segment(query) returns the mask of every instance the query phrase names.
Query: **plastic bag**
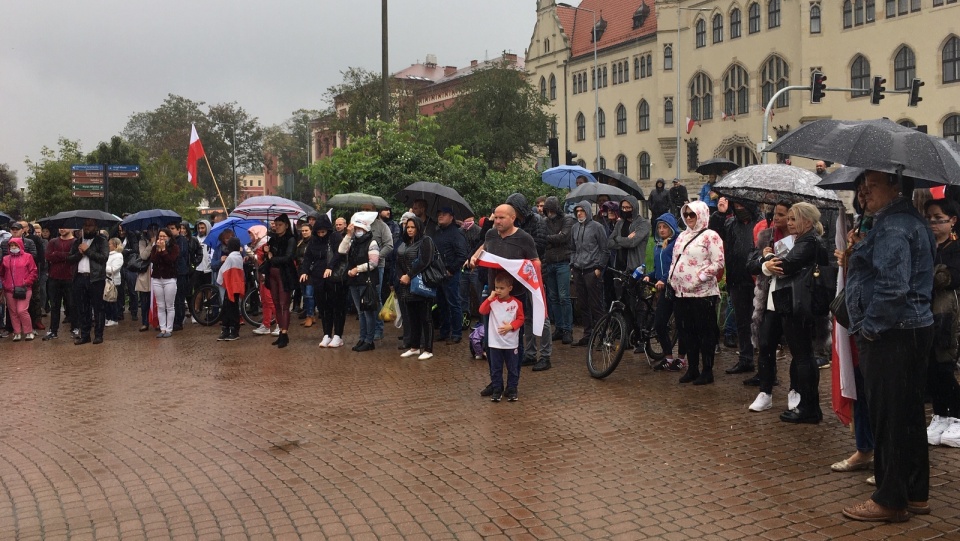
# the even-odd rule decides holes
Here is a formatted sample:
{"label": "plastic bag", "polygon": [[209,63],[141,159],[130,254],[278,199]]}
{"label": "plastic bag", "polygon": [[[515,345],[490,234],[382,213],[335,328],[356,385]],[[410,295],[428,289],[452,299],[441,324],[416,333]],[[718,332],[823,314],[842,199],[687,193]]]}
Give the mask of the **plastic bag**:
{"label": "plastic bag", "polygon": [[380,320],[387,322],[393,321],[398,317],[395,293],[391,292],[379,313]]}

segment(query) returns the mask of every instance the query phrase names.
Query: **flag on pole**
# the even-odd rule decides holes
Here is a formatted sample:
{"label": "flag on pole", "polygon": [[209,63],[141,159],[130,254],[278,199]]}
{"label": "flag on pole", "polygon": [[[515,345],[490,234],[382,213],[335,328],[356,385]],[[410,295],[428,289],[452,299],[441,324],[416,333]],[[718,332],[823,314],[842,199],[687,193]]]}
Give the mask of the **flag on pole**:
{"label": "flag on pole", "polygon": [[533,307],[533,331],[536,336],[542,336],[543,329],[547,314],[539,268],[529,259],[507,259],[483,251],[477,260],[479,266],[502,269],[511,274],[517,282],[521,284],[529,291]]}
{"label": "flag on pole", "polygon": [[686,134],[690,134],[694,126],[695,122],[694,120],[689,117],[686,117]]}
{"label": "flag on pole", "polygon": [[187,165],[188,181],[195,187],[197,187],[197,167],[196,162],[205,155],[204,150],[194,125],[192,123],[190,140],[188,150]]}

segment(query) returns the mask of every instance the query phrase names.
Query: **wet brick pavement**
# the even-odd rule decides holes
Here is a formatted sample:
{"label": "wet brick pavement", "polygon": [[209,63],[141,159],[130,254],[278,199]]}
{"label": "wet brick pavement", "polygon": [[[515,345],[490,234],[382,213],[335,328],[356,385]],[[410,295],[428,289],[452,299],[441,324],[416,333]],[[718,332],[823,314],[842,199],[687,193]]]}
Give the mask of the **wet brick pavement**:
{"label": "wet brick pavement", "polygon": [[[716,385],[681,388],[674,373],[654,373],[632,353],[612,376],[600,382],[587,376],[582,350],[558,345],[550,372],[522,372],[519,403],[493,403],[478,396],[488,377],[485,363],[469,360],[467,345],[439,345],[432,361],[400,360],[394,328],[374,353],[318,349],[320,330],[295,327],[290,347],[279,351],[245,327],[240,342],[216,343],[217,329],[192,326],[163,341],[141,332],[128,320],[107,331],[104,345],[77,347],[63,337],[53,343],[0,341],[0,539],[670,539],[960,539],[960,503],[957,490],[960,449],[931,449],[932,514],[895,525],[857,524],[841,517],[842,507],[869,497],[868,473],[831,473],[828,465],[851,454],[854,437],[830,415],[820,426],[782,424],[778,419],[786,389],[775,388],[776,408],[760,414],[745,410],[757,392],[721,370],[734,362],[728,349],[720,359]],[[348,343],[356,339],[356,321],[348,321]],[[828,411],[828,381],[823,377],[824,410]]]}

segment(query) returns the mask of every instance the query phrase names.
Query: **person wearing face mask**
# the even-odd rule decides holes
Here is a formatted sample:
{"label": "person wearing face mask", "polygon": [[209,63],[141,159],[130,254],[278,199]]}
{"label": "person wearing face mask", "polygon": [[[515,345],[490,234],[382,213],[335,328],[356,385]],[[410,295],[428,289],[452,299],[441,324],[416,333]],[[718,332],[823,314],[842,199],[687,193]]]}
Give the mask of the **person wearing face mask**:
{"label": "person wearing face mask", "polygon": [[352,350],[358,352],[375,350],[374,340],[376,313],[377,309],[361,310],[361,299],[368,280],[376,285],[378,279],[379,247],[372,234],[372,225],[377,216],[375,212],[361,212],[354,213],[346,230],[346,234],[338,249],[339,253],[347,257],[349,270],[347,271],[349,290],[360,319],[360,339]]}
{"label": "person wearing face mask", "polygon": [[643,265],[646,260],[647,246],[651,230],[650,221],[640,218],[638,200],[632,196],[628,196],[620,202],[620,218],[615,223],[610,234],[608,248],[617,251],[615,268],[622,271],[631,271]]}
{"label": "person wearing face mask", "polygon": [[75,345],[91,343],[91,329],[93,332],[93,344],[102,344],[105,319],[103,307],[103,293],[106,277],[105,269],[109,253],[109,249],[106,237],[99,234],[96,221],[88,218],[83,224],[81,237],[75,240],[67,260],[77,265],[74,281],[74,289],[78,306],[80,326],[80,336],[75,339]]}
{"label": "person wearing face mask", "polygon": [[29,341],[34,339],[33,326],[28,309],[32,295],[32,288],[38,277],[38,271],[34,259],[23,249],[23,242],[21,238],[15,237],[10,240],[8,247],[8,255],[4,257],[0,266],[0,282],[6,300],[8,316],[11,321],[14,333],[12,341],[19,341],[24,338]]}

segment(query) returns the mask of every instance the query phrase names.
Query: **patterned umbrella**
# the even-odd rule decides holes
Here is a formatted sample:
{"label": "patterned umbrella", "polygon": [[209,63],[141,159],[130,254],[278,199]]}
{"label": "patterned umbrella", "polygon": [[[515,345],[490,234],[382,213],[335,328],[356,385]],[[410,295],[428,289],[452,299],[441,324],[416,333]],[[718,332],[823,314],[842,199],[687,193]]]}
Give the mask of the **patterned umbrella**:
{"label": "patterned umbrella", "polygon": [[806,201],[822,208],[843,208],[842,202],[834,192],[815,187],[821,178],[809,170],[793,166],[780,164],[763,164],[744,167],[731,172],[714,185],[714,191],[729,198],[738,199],[760,203],[775,203],[782,199],[795,202]]}
{"label": "patterned umbrella", "polygon": [[234,209],[230,216],[248,219],[271,221],[276,218],[281,214],[285,214],[289,217],[291,221],[296,221],[307,214],[295,201],[276,196],[255,196],[244,201]]}

